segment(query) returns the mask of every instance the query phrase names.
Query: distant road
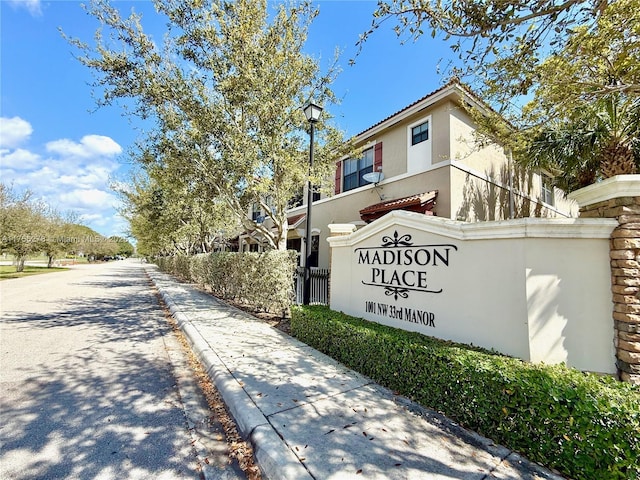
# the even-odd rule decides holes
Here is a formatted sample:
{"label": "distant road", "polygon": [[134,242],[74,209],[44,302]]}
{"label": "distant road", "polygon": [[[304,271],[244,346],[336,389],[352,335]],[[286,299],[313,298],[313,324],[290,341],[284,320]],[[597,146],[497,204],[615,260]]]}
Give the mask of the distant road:
{"label": "distant road", "polygon": [[[138,259],[90,265],[77,265],[68,271],[33,276],[0,282],[0,479],[68,478],[79,479],[157,479],[202,478],[198,457],[193,445],[198,442],[187,424],[183,402],[176,385],[176,376],[184,375],[170,363],[175,354],[182,355]],[[224,451],[216,461],[224,463]],[[229,478],[221,473],[217,478]]]}

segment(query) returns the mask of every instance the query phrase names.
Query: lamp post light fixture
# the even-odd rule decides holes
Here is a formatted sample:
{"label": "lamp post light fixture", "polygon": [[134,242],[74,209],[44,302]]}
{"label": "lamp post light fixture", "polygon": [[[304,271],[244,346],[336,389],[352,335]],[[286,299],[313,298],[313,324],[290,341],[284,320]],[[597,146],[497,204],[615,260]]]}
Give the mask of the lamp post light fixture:
{"label": "lamp post light fixture", "polygon": [[309,169],[307,200],[306,228],[305,249],[304,279],[303,298],[303,305],[309,305],[310,301],[311,279],[311,272],[310,268],[311,258],[311,229],[312,225],[311,220],[313,193],[313,189],[311,179],[311,174],[313,166],[314,154],[314,125],[319,119],[323,108],[310,101],[303,109],[308,122],[310,123]]}

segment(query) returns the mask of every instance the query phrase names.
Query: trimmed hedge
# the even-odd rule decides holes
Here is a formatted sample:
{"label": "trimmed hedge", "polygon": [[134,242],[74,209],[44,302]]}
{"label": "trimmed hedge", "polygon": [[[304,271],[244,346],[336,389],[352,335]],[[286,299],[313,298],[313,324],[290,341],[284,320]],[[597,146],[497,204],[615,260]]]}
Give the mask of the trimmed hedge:
{"label": "trimmed hedge", "polygon": [[457,422],[537,462],[577,479],[640,479],[640,389],[612,378],[583,373],[562,365],[553,366],[529,363],[482,349],[445,341],[355,318],[318,306],[292,308],[291,331],[295,337],[392,390],[406,396],[427,407],[438,411]]}
{"label": "trimmed hedge", "polygon": [[296,253],[292,251],[280,251],[272,250],[261,253],[249,253],[225,252],[187,256],[157,257],[155,262],[161,270],[172,274],[185,281],[192,282],[210,288],[213,294],[222,299],[231,300],[248,305],[255,309],[280,313],[288,311],[293,302],[293,287]]}

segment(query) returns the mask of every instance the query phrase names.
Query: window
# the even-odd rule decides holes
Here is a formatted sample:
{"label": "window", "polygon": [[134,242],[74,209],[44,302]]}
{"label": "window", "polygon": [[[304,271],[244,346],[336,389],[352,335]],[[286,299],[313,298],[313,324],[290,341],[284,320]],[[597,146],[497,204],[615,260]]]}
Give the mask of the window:
{"label": "window", "polygon": [[297,264],[299,267],[301,263],[302,253],[302,238],[294,238],[292,239],[287,239],[287,250],[292,250],[296,252],[297,254]]}
{"label": "window", "polygon": [[362,158],[345,160],[343,165],[344,173],[344,186],[343,191],[351,190],[368,184],[369,183],[362,178],[364,175],[373,171],[374,150],[371,148],[363,152]]}
{"label": "window", "polygon": [[412,135],[411,145],[415,145],[425,141],[429,139],[429,123],[428,121],[414,127],[411,129]]}
{"label": "window", "polygon": [[303,187],[299,188],[297,192],[289,201],[287,207],[289,209],[295,208],[303,205],[304,204],[303,199]]}
{"label": "window", "polygon": [[426,171],[432,167],[432,140],[430,135],[431,123],[432,119],[430,115],[422,118],[417,119],[406,127],[407,147],[406,170],[407,174],[414,174]]}
{"label": "window", "polygon": [[[304,205],[307,201],[306,193],[303,188],[300,188],[295,196],[291,197],[287,205],[287,208],[290,209],[298,207]],[[320,186],[314,185],[312,187],[312,202],[315,202],[321,199],[321,193],[319,190]]]}
{"label": "window", "polygon": [[251,213],[251,218],[254,222],[258,223],[262,223],[264,219],[261,209],[260,205],[256,203],[255,202],[252,206]]}
{"label": "window", "polygon": [[542,198],[541,198],[543,202],[553,206],[555,205],[554,192],[554,188],[552,183],[552,179],[548,176],[542,173],[541,178],[541,190]]}
{"label": "window", "polygon": [[310,262],[309,265],[311,267],[318,267],[319,249],[319,235],[312,235],[311,242]]}

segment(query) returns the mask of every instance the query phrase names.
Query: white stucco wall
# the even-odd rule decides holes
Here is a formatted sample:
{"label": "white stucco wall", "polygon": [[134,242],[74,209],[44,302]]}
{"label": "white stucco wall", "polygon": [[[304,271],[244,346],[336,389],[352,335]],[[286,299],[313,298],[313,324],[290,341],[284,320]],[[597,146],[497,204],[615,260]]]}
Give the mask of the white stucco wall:
{"label": "white stucco wall", "polygon": [[329,238],[332,251],[331,308],[355,316],[449,340],[478,345],[535,362],[557,363],[564,362],[579,369],[607,373],[615,373],[612,325],[608,239],[616,223],[608,220],[574,219],[519,219],[499,222],[465,223],[400,211],[396,211],[348,236]]}

